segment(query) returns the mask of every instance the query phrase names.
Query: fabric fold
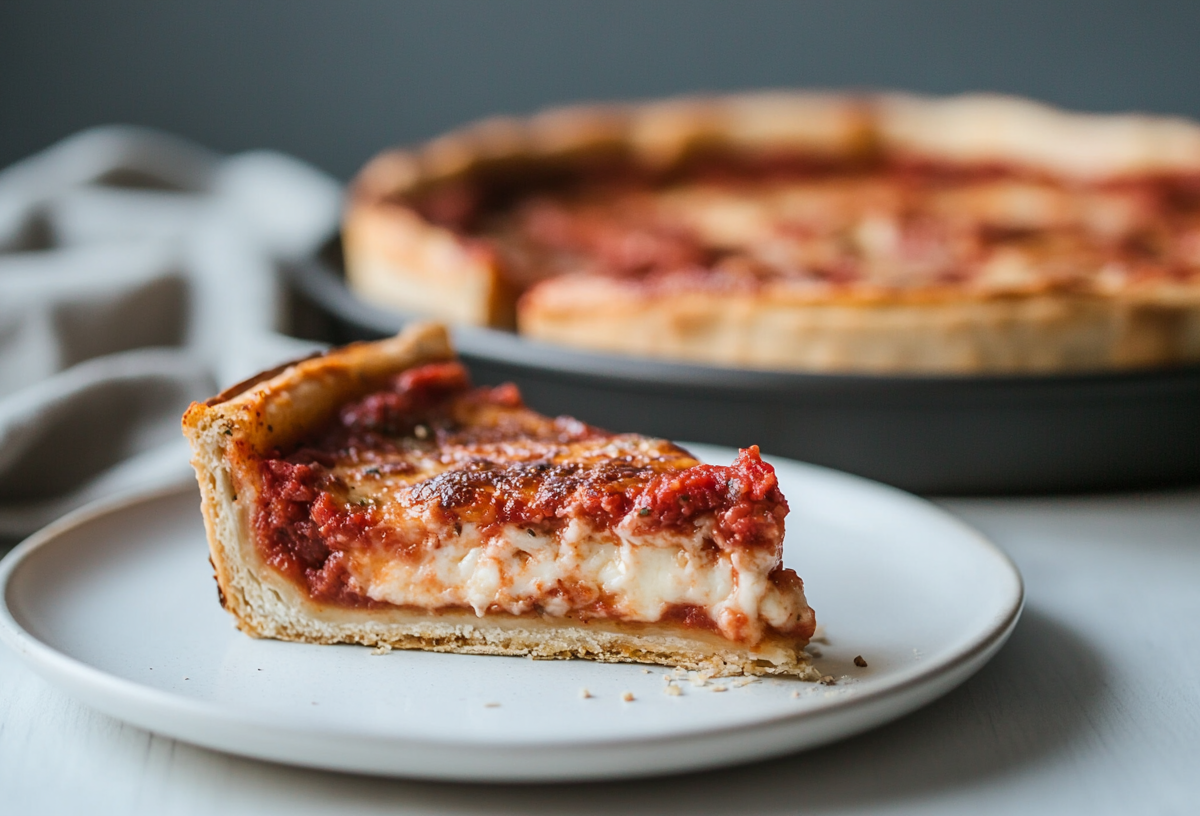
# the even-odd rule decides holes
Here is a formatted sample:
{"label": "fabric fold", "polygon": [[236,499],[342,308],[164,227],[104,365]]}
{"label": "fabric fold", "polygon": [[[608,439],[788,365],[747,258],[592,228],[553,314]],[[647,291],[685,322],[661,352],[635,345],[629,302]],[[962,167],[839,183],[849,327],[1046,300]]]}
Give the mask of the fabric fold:
{"label": "fabric fold", "polygon": [[279,263],[315,252],[336,230],[341,208],[341,188],[335,180],[294,158],[266,150],[227,157],[170,135],[131,126],[105,126],[84,131],[0,172],[0,538],[24,536],[81,504],[187,475],[187,452],[179,434],[179,418],[187,405],[260,370],[310,353],[320,345],[287,336],[286,294]]}

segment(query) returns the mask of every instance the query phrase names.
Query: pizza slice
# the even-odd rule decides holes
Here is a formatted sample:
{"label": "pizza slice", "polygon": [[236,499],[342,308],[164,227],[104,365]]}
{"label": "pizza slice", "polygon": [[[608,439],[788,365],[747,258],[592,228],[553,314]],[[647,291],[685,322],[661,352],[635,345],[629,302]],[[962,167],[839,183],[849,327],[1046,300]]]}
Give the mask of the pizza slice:
{"label": "pizza slice", "polygon": [[527,409],[514,385],[472,388],[440,325],[426,323],[380,343],[357,344],[269,372],[189,409],[182,423],[191,444],[221,603],[250,635],[319,643],[347,643],[452,652],[653,663],[728,674],[781,674],[818,679],[804,649],[816,626],[798,575],[780,564],[787,506],[773,468],[749,447],[729,467],[702,464],[671,442],[632,434],[612,434],[567,417],[549,418]]}

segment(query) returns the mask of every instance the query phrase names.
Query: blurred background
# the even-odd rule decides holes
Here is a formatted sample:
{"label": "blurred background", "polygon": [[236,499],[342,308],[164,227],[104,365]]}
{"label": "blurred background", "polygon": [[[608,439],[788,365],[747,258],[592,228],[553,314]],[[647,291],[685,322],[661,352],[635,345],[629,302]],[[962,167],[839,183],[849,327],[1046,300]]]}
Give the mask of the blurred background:
{"label": "blurred background", "polygon": [[312,0],[211,0],[204,2],[5,0],[0,9],[0,167],[91,124],[119,121],[163,128],[227,152],[266,146],[291,153],[345,179],[384,145],[418,141],[464,121],[497,112],[520,113],[579,99],[623,99],[689,92],[789,86],[892,88],[938,93],[986,89],[1026,95],[1073,108],[1106,111],[1134,109],[1200,117],[1199,3],[1041,0],[779,2],[511,0],[507,2],[316,2]]}
{"label": "blurred background", "polygon": [[[940,94],[983,90],[1023,95],[1073,109],[1178,114],[1200,119],[1199,3],[1060,0],[886,1],[545,0],[397,2],[105,0],[5,0],[0,3],[0,169],[88,128],[94,128],[0,175],[0,538],[26,533],[86,500],[187,470],[177,419],[186,404],[257,371],[311,352],[314,341],[344,342],[368,324],[331,306],[354,302],[331,269],[323,277],[297,275],[340,222],[341,183],[387,146],[418,142],[480,116],[529,113],[563,103],[768,88],[893,89]],[[557,368],[520,359],[475,358],[460,344],[479,382],[517,381],[532,405],[606,426],[730,445],[761,443],[766,450],[834,466],[926,493],[1094,489],[1196,479],[1200,469],[1200,376],[1191,370],[1089,397],[1068,380],[1010,393],[1006,381],[955,399],[909,395],[885,381],[844,382],[829,400],[823,382],[753,391],[718,370],[710,407],[700,409],[695,389],[605,374],[594,389],[570,359]],[[54,474],[65,429],[103,448],[66,480]],[[150,126],[190,143],[135,129],[99,128],[108,122]],[[134,384],[104,402],[98,394],[127,381]],[[167,389],[156,403],[149,382]]]}

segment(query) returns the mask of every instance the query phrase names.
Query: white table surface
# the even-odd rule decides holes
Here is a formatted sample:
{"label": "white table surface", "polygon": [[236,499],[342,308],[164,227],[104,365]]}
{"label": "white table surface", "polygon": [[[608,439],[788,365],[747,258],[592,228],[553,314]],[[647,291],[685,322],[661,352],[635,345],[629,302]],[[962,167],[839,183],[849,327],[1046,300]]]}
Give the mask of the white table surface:
{"label": "white table surface", "polygon": [[1074,813],[1200,813],[1200,489],[1154,493],[1067,498],[946,500],[942,504],[988,534],[1013,556],[1027,580],[1028,605],[1012,640],[990,664],[957,691],[896,723],[834,745],[749,766],[655,780],[552,786],[485,786],[378,779],[291,768],[227,756],[149,734],[85,708],[35,676],[0,646],[0,813],[223,814],[564,814],[652,813],[657,814],[895,813],[948,814]]}

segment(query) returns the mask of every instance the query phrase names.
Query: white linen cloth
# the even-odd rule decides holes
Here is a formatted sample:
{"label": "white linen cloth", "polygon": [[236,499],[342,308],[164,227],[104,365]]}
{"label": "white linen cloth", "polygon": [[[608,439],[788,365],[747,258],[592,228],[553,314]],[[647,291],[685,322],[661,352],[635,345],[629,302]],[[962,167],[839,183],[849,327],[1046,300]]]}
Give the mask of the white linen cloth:
{"label": "white linen cloth", "polygon": [[226,157],[177,138],[141,128],[108,125],[80,133],[0,172],[0,539],[23,536],[87,501],[171,480],[188,471],[188,456],[178,421],[188,404],[265,368],[308,353],[317,345],[285,337],[285,294],[278,263],[313,252],[335,231],[341,208],[341,188],[333,179],[292,157],[259,150]]}

